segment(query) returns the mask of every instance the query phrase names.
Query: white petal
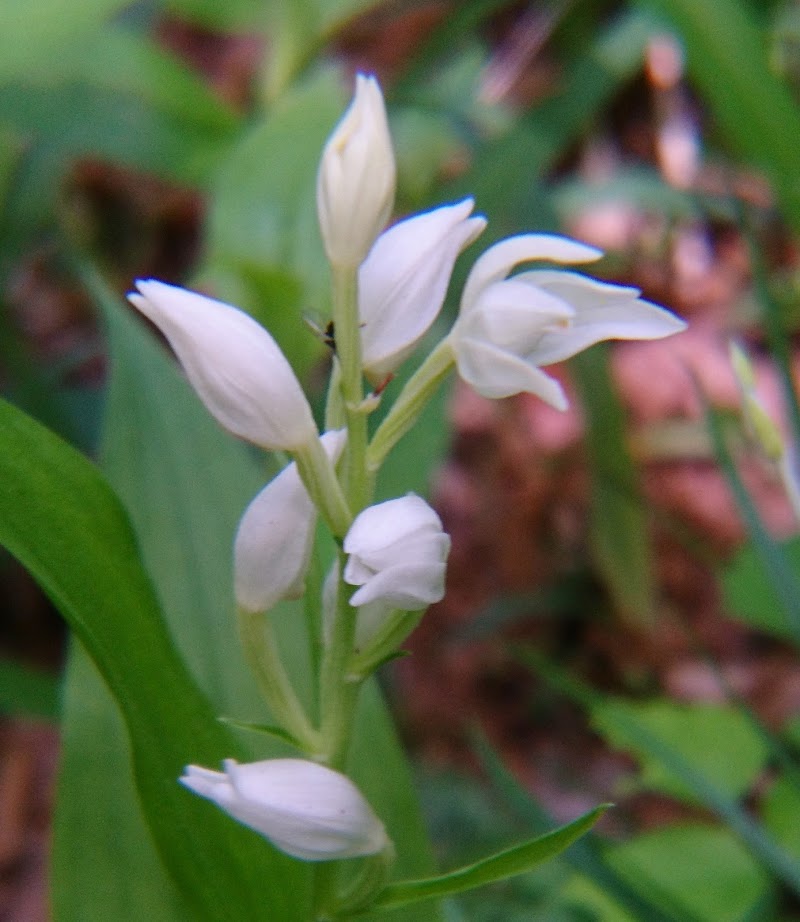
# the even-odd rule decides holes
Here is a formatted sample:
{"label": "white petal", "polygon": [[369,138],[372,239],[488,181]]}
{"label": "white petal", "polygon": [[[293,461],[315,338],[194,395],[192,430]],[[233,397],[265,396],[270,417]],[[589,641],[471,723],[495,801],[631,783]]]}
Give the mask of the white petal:
{"label": "white petal", "polygon": [[434,321],[442,307],[455,261],[460,252],[482,232],[486,223],[482,217],[468,218],[475,204],[471,198],[458,203],[420,214],[396,224],[380,236],[359,270],[359,309],[364,367],[370,380],[382,380],[405,360]]}
{"label": "white petal", "polygon": [[373,553],[377,550],[394,544],[422,530],[426,530],[432,533],[441,531],[442,523],[435,511],[420,497],[413,493],[403,497],[367,507],[356,518],[345,538],[343,546],[346,553],[359,555]]}
{"label": "white petal", "polygon": [[378,853],[389,845],[385,829],[355,785],[345,776],[317,763],[298,759],[276,759],[241,765],[226,759],[224,774],[189,766],[180,780],[186,787],[216,803],[232,816],[266,837],[279,849],[296,858],[310,861],[338,859]]}
{"label": "white petal", "polygon": [[229,432],[267,449],[293,449],[305,443],[316,434],[316,427],[307,400],[287,360],[269,333],[246,313],[217,300],[154,280],[136,282],[140,294],[129,294],[130,302],[162,331],[179,359],[192,385],[210,412]]}
{"label": "white petal", "polygon": [[351,598],[351,606],[361,606],[380,601],[388,608],[410,611],[418,611],[444,598],[446,564],[435,560],[427,563],[413,564],[402,563],[381,571],[357,590]]}
{"label": "white petal", "polygon": [[[256,612],[268,610],[282,599],[302,596],[313,540],[317,512],[300,478],[295,464],[291,463],[262,490],[249,505],[241,519],[234,543],[234,581],[237,604],[246,611]],[[340,430],[323,434],[321,441],[334,464],[344,448],[347,433]]]}
{"label": "white petal", "polygon": [[540,287],[576,307],[574,320],[568,329],[543,333],[530,358],[538,364],[546,365],[566,359],[598,342],[611,339],[634,340],[646,340],[657,339],[672,335],[686,328],[686,323],[667,310],[640,298],[638,289],[609,284],[575,273],[560,271],[539,271],[520,274],[515,278],[532,286]]}
{"label": "white petal", "polygon": [[538,367],[507,351],[498,348],[485,341],[465,338],[454,344],[460,376],[482,396],[492,399],[507,397],[522,392],[528,392],[536,395],[557,409],[566,411],[568,402],[561,385]]}
{"label": "white petal", "polygon": [[353,100],[330,137],[323,152],[317,179],[317,201],[319,222],[328,258],[334,264],[355,267],[361,263],[388,220],[394,203],[396,171],[393,149],[381,89],[375,78],[358,74]]}
{"label": "white petal", "polygon": [[461,301],[461,311],[466,312],[472,309],[481,291],[492,282],[505,278],[516,265],[525,262],[544,260],[568,264],[593,261],[603,256],[600,250],[559,235],[537,234],[523,234],[504,239],[491,247],[476,261],[467,279]]}
{"label": "white petal", "polygon": [[575,314],[574,309],[562,299],[534,286],[517,281],[517,277],[505,281],[492,283],[482,292],[474,309],[458,318],[451,334],[453,340],[463,337],[486,340],[491,344],[523,356],[534,348],[545,331],[553,327],[566,326],[571,322]]}

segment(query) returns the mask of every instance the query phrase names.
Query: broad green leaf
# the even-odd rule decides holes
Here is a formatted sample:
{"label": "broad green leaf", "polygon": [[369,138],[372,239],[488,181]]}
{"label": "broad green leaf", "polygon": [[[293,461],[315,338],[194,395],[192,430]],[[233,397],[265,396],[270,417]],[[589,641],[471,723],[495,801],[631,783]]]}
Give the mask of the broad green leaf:
{"label": "broad green leaf", "polygon": [[51,673],[6,659],[0,659],[0,712],[13,715],[23,715],[54,720],[59,716],[59,696],[60,682],[58,677]]}
{"label": "broad green leaf", "polygon": [[[793,638],[793,631],[787,621],[780,596],[775,584],[768,576],[764,568],[761,555],[749,542],[736,555],[724,571],[722,581],[726,608],[735,616],[756,628],[787,639]],[[800,574],[800,539],[794,538],[781,545],[780,549],[788,565],[794,573]]]}
{"label": "broad green leaf", "polygon": [[718,827],[697,824],[669,826],[638,836],[631,841],[608,851],[608,861],[623,876],[634,882],[642,876],[655,882],[659,891],[669,894],[674,904],[684,905],[692,917],[709,922],[741,919],[761,900],[768,885],[768,875],[730,832]]}
{"label": "broad green leaf", "polygon": [[658,12],[677,32],[686,47],[690,76],[697,89],[712,111],[714,120],[739,154],[764,171],[774,188],[786,217],[795,230],[800,229],[800,188],[797,182],[798,163],[797,139],[800,134],[800,112],[788,89],[775,74],[769,63],[767,38],[750,6],[742,0],[640,0],[640,5]]}
{"label": "broad green leaf", "polygon": [[[91,653],[123,711],[134,754],[134,770],[149,826],[163,856],[198,918],[224,920],[232,913],[243,919],[260,919],[274,906],[276,918],[281,918],[283,892],[260,892],[265,868],[271,860],[281,861],[289,881],[297,866],[277,856],[256,836],[182,790],[175,780],[189,761],[213,765],[226,756],[242,754],[234,738],[215,719],[206,699],[198,691],[171,643],[149,580],[142,569],[133,533],[119,501],[93,465],[30,418],[3,401],[0,405],[0,430],[4,449],[0,456],[0,542],[29,569]],[[302,891],[295,885],[298,902]]]}
{"label": "broad green leaf", "polygon": [[[607,860],[620,876],[635,885],[643,880],[655,882],[652,894],[656,901],[667,897],[672,907],[677,907],[677,919],[698,922],[739,922],[762,900],[768,887],[767,875],[729,832],[717,827],[696,824],[663,827],[606,850]],[[637,917],[610,901],[607,894],[592,881],[576,878],[565,889],[563,897],[566,902],[581,909],[597,922],[633,922]],[[774,916],[754,915],[757,920]],[[650,917],[639,917],[647,922]]]}
{"label": "broad green leaf", "polygon": [[592,827],[610,806],[602,805],[574,821],[535,839],[512,847],[470,865],[439,876],[420,880],[408,880],[389,885],[376,900],[375,909],[390,909],[404,905],[457,894],[533,870],[538,865],[558,855]]}
{"label": "broad green leaf", "polygon": [[190,922],[194,915],[159,857],[142,812],[131,767],[132,755],[124,721],[98,671],[79,642],[72,638],[64,681],[65,690],[61,728],[61,746],[50,877],[52,911],[55,922],[101,922],[132,918],[158,922]]}
{"label": "broad green leaf", "polygon": [[783,775],[774,781],[763,801],[762,813],[765,826],[779,843],[798,860],[800,860],[800,792],[795,782]]}
{"label": "broad green leaf", "polygon": [[590,534],[592,555],[621,614],[634,624],[648,623],[654,614],[652,559],[646,510],[638,490],[636,471],[625,442],[626,431],[624,412],[609,373],[607,348],[598,346],[574,358],[572,365],[587,418],[586,439],[591,471],[591,495]]}
{"label": "broad green leaf", "polygon": [[592,724],[613,746],[633,752],[640,761],[642,785],[693,801],[697,795],[633,735],[627,730],[632,720],[655,736],[723,792],[733,798],[741,796],[749,790],[765,765],[768,750],[765,742],[742,713],[730,707],[710,704],[694,703],[690,705],[665,700],[637,703],[608,699],[592,708]]}
{"label": "broad green leaf", "polygon": [[129,4],[129,0],[83,0],[79,3],[69,0],[40,0],[34,4],[27,0],[4,0],[0,5],[0,82],[12,77],[35,73],[39,66],[47,68],[53,57],[57,59],[65,47],[80,42],[97,31],[115,14]]}

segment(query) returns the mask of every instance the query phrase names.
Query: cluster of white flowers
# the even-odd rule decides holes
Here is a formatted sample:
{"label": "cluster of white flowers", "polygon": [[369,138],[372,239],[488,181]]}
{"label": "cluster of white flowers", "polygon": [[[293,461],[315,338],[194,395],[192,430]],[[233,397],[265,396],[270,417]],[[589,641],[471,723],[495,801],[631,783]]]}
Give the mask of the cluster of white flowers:
{"label": "cluster of white flowers", "polygon": [[[684,323],[668,311],[641,299],[637,290],[608,284],[572,271],[541,268],[510,275],[518,265],[535,261],[573,265],[599,259],[598,250],[557,235],[524,234],[495,243],[476,261],[468,277],[454,326],[401,392],[370,443],[356,444],[359,421],[377,405],[381,386],[412,353],[441,311],[456,259],[484,230],[487,220],[474,214],[471,198],[408,218],[385,229],[394,205],[395,162],[382,95],[376,79],[358,75],[354,99],[325,147],[318,174],[317,194],[320,228],[333,275],[351,273],[354,304],[349,349],[347,323],[337,318],[335,360],[342,381],[355,355],[358,394],[365,378],[376,390],[371,400],[355,401],[343,382],[338,398],[340,427],[320,435],[300,383],[271,335],[244,312],[211,298],[152,280],[139,282],[130,302],[163,331],[198,395],[224,428],[262,448],[289,452],[294,460],[255,497],[241,520],[234,547],[235,593],[240,612],[259,614],[303,592],[318,514],[322,515],[342,549],[329,579],[326,644],[334,647],[344,638],[353,648],[330,655],[347,673],[358,662],[374,667],[401,642],[420,612],[443,597],[449,540],[436,513],[418,496],[411,495],[364,507],[352,499],[371,492],[361,481],[355,486],[336,471],[342,456],[352,470],[370,473],[413,422],[433,388],[452,367],[481,394],[492,399],[529,391],[561,410],[568,404],[560,384],[542,369],[605,339],[656,339],[682,330]],[[305,760],[271,760],[247,765],[226,762],[224,774],[190,765],[181,781],[295,857],[314,861],[385,852],[390,844],[382,825],[353,783],[332,768]],[[352,625],[336,632],[337,618],[347,620],[349,609]],[[319,761],[338,761],[324,752],[309,754]],[[344,596],[345,614],[336,613]]]}

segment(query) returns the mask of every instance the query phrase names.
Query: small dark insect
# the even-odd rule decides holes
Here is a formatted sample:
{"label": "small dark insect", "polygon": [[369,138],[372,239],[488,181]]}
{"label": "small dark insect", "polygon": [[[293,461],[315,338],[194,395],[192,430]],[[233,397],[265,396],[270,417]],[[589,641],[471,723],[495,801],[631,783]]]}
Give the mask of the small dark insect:
{"label": "small dark insect", "polygon": [[336,345],[334,331],[334,321],[329,319],[323,328],[309,316],[305,316],[304,320],[306,324],[319,339],[335,354],[336,352]]}

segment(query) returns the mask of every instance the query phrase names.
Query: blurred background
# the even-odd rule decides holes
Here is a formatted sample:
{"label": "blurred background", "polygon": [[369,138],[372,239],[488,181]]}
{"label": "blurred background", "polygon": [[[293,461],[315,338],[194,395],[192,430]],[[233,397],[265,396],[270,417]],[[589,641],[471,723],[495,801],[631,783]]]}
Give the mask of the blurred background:
{"label": "blurred background", "polygon": [[[322,145],[360,70],[378,74],[386,94],[399,162],[398,217],[472,194],[490,229],[456,269],[455,293],[473,257],[493,239],[530,229],[568,233],[606,251],[596,275],[636,287],[689,321],[688,331],[668,341],[599,346],[556,370],[572,399],[564,414],[528,396],[490,403],[455,383],[429,411],[385,470],[383,491],[397,482],[430,495],[453,538],[446,599],[430,611],[407,645],[412,655],[385,669],[384,684],[411,750],[440,864],[448,867],[611,800],[618,804],[594,834],[541,871],[463,898],[448,908],[452,922],[800,919],[800,609],[798,524],[790,501],[800,417],[793,388],[800,303],[800,4],[791,0],[540,0],[304,0],[142,0],[6,0],[0,6],[0,378],[4,395],[94,458],[102,425],[107,358],[98,302],[149,276],[202,289],[249,310],[271,329],[320,403],[327,351],[297,318],[326,318],[328,278],[314,221],[313,175]],[[47,855],[59,745],[59,673],[65,653],[64,625],[26,573],[3,552],[0,574],[0,921],[41,922],[48,918]],[[728,350],[732,338],[750,355],[758,398],[784,438],[784,458],[769,457],[745,420]],[[442,330],[457,308],[451,294]]]}

